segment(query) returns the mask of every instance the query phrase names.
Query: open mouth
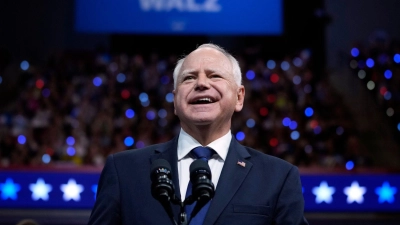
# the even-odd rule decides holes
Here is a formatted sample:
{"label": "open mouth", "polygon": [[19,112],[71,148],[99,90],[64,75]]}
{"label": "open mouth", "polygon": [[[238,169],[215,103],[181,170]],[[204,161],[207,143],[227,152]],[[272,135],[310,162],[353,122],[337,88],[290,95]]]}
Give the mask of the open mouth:
{"label": "open mouth", "polygon": [[201,98],[196,100],[190,103],[193,104],[209,104],[215,102],[210,98],[204,97],[206,98]]}

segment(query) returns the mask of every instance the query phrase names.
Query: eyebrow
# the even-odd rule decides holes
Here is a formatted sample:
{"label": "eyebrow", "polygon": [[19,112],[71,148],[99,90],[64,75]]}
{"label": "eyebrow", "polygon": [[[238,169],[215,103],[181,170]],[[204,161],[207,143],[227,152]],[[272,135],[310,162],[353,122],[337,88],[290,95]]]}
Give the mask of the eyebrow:
{"label": "eyebrow", "polygon": [[[181,75],[193,74],[197,74],[198,72],[198,70],[194,69],[189,69],[182,71]],[[220,70],[210,69],[205,69],[205,71],[207,74],[212,73],[218,73],[220,74],[224,73]]]}

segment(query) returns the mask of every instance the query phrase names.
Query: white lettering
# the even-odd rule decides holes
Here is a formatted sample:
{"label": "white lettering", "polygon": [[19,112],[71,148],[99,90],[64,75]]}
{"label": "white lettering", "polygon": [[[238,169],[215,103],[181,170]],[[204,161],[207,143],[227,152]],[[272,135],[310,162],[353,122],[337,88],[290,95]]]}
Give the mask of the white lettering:
{"label": "white lettering", "polygon": [[196,0],[139,0],[140,8],[144,11],[152,11],[152,10],[160,12],[165,11],[177,10],[181,12],[217,12],[221,11],[222,6],[218,4],[218,0],[207,0],[202,4],[196,2]]}
{"label": "white lettering", "polygon": [[187,0],[187,7],[186,7],[188,11],[194,12],[198,12],[202,10],[201,9],[200,5],[196,4],[195,0]]}
{"label": "white lettering", "polygon": [[153,9],[156,11],[161,11],[163,8],[163,4],[164,0],[140,0],[140,6],[143,11],[149,11]]}
{"label": "white lettering", "polygon": [[179,11],[184,11],[184,6],[182,0],[169,0],[165,8],[166,11],[170,11],[174,9],[177,9]]}
{"label": "white lettering", "polygon": [[221,10],[221,6],[217,3],[219,1],[217,0],[207,0],[204,4],[203,6],[204,10],[204,11],[209,12],[219,12]]}

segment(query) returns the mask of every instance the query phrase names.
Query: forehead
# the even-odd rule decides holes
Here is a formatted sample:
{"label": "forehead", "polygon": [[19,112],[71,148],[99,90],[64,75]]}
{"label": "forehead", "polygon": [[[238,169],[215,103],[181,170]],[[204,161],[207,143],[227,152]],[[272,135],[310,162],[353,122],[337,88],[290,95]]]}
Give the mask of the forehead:
{"label": "forehead", "polygon": [[221,52],[215,49],[211,48],[200,48],[190,53],[185,59],[182,65],[181,72],[185,71],[186,70],[194,70],[202,68],[205,68],[215,70],[220,70],[224,71],[229,72],[232,70],[232,66],[230,60]]}

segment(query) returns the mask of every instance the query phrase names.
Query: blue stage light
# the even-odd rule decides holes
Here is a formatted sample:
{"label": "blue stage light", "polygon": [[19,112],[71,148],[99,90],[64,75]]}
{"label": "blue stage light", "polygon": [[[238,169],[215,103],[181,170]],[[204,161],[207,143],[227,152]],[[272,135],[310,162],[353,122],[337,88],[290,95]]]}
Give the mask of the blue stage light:
{"label": "blue stage light", "polygon": [[348,161],[346,164],[346,169],[348,170],[352,170],[354,167],[354,162],[352,161]]}
{"label": "blue stage light", "polygon": [[247,70],[246,76],[248,80],[253,80],[255,77],[255,72],[253,70],[249,70],[248,72]]}
{"label": "blue stage light", "polygon": [[126,117],[130,119],[134,117],[135,115],[135,111],[132,109],[127,109],[125,112]]}
{"label": "blue stage light", "polygon": [[244,132],[240,131],[238,133],[237,131],[236,138],[238,141],[241,141],[245,139],[245,135]]}
{"label": "blue stage light", "polygon": [[29,69],[29,65],[30,66],[28,61],[25,60],[20,63],[20,68],[25,71]]}
{"label": "blue stage light", "polygon": [[351,50],[351,54],[353,57],[357,57],[359,54],[359,50],[356,48],[352,48]]}
{"label": "blue stage light", "polygon": [[314,112],[312,108],[311,107],[307,107],[305,110],[305,114],[307,117],[311,117],[312,116]]}
{"label": "blue stage light", "polygon": [[26,137],[23,135],[19,135],[17,141],[18,139],[18,143],[22,145],[26,143]]}
{"label": "blue stage light", "polygon": [[129,147],[133,145],[134,143],[134,139],[131,137],[129,136],[125,138],[124,141],[125,146]]}
{"label": "blue stage light", "polygon": [[247,127],[251,128],[255,126],[255,120],[253,119],[248,119],[246,122]]}
{"label": "blue stage light", "polygon": [[121,73],[119,73],[116,78],[119,83],[121,83],[125,82],[126,78],[125,74]]}
{"label": "blue stage light", "polygon": [[93,84],[98,87],[99,86],[102,84],[102,79],[99,77],[95,77],[93,80]]}
{"label": "blue stage light", "polygon": [[149,101],[148,94],[144,92],[142,92],[141,94],[140,92],[139,99],[142,103],[145,102]]}
{"label": "blue stage light", "polygon": [[169,93],[165,95],[167,96],[165,98],[167,102],[172,103],[174,100],[174,94],[173,93]]}

